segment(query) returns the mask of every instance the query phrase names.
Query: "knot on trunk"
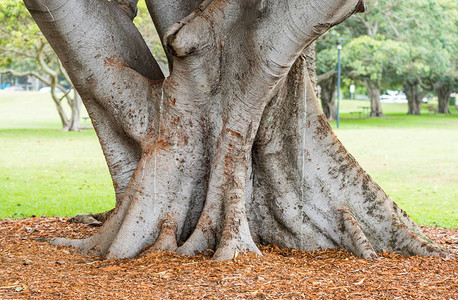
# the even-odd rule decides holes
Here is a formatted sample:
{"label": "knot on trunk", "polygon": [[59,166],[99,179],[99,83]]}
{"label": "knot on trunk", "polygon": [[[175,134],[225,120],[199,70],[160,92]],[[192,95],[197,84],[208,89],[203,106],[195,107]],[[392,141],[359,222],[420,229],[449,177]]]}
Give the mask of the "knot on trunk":
{"label": "knot on trunk", "polygon": [[164,42],[166,50],[172,55],[178,57],[186,57],[196,53],[200,50],[207,47],[211,42],[213,33],[211,30],[210,24],[202,18],[194,15],[193,18],[186,18],[171,25],[164,35]]}

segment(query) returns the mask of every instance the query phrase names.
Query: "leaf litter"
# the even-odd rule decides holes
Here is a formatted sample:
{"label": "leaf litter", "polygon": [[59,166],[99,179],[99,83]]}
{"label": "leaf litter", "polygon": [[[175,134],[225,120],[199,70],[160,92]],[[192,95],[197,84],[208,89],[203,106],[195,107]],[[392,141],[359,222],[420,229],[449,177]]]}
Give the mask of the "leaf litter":
{"label": "leaf litter", "polygon": [[[342,249],[331,249],[309,252],[290,249],[281,249],[276,246],[260,246],[263,257],[250,253],[240,253],[233,260],[220,262],[210,260],[211,250],[192,257],[184,257],[172,252],[163,251],[151,253],[134,259],[108,260],[83,256],[74,249],[50,245],[47,240],[53,237],[83,238],[92,234],[97,228],[81,224],[68,223],[66,218],[48,218],[10,219],[0,220],[0,299],[294,299],[458,299],[458,263],[456,258],[406,257],[393,253],[383,252],[377,260],[360,259]],[[441,246],[453,252],[458,253],[458,229],[422,227],[423,232]]]}

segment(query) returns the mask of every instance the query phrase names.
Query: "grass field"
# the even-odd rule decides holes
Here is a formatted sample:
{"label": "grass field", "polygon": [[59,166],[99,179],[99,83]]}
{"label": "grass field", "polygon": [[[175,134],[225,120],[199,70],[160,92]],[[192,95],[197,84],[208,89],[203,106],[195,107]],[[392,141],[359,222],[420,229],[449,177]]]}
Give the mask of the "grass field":
{"label": "grass field", "polygon": [[[114,198],[111,182],[95,132],[64,133],[60,131],[59,119],[49,95],[29,92],[0,92],[0,218],[15,217],[28,217],[32,215],[71,216],[80,213],[105,211],[113,206]],[[407,104],[382,104],[386,119],[349,119],[349,112],[360,110],[359,106],[368,106],[368,102],[344,100],[341,107],[342,117],[340,128],[336,130],[338,137],[369,173],[384,189],[417,223],[452,228],[458,228],[458,114],[453,107],[451,115],[432,115],[425,109],[422,116],[406,116]]]}

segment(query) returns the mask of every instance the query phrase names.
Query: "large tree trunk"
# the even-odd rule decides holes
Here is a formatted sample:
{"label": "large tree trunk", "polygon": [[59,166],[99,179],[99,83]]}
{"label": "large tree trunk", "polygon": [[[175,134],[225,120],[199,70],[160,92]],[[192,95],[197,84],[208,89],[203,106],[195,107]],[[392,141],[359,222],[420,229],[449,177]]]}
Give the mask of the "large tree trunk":
{"label": "large tree trunk", "polygon": [[378,117],[383,116],[383,115],[380,98],[380,84],[379,80],[375,80],[375,81],[368,79],[365,80],[365,81],[367,89],[371,103],[371,109],[370,116],[373,117]]}
{"label": "large tree trunk", "polygon": [[450,84],[442,84],[435,88],[436,93],[438,98],[438,113],[451,113],[449,107],[449,102],[451,93],[453,92],[452,87]]}
{"label": "large tree trunk", "polygon": [[[428,240],[411,220],[362,169],[337,139],[320,109],[306,65],[304,51],[320,34],[364,7],[358,0],[320,1],[279,0],[253,1],[205,1],[185,18],[170,25],[170,16],[152,15],[157,27],[167,26],[164,38],[165,47],[173,59],[173,70],[166,80],[131,21],[132,14],[117,2],[81,0],[41,1],[26,0],[26,5],[60,58],[81,95],[96,129],[114,182],[118,203],[113,213],[96,234],[84,240],[54,239],[53,244],[75,247],[83,251],[113,258],[134,257],[147,247],[152,250],[163,249],[189,254],[208,249],[215,250],[214,259],[228,259],[245,250],[260,253],[255,243],[274,243],[281,246],[309,250],[331,247],[343,247],[362,257],[376,257],[376,252],[384,250],[395,251],[405,254],[440,255],[444,253]],[[172,19],[182,0],[171,3],[151,1],[151,5],[164,5],[171,10]]]}

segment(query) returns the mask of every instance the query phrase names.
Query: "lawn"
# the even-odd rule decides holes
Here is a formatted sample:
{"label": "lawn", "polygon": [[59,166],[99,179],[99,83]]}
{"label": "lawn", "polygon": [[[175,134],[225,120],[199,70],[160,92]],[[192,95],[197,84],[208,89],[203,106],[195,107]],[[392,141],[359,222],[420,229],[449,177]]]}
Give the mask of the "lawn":
{"label": "lawn", "polygon": [[[39,216],[71,216],[78,213],[100,212],[111,208],[115,200],[111,182],[97,138],[93,131],[73,133],[64,133],[59,130],[59,119],[49,95],[30,92],[0,92],[0,208],[0,218]],[[359,110],[359,106],[368,106],[368,102],[344,100],[341,107],[342,117],[340,128],[336,130],[338,137],[369,173],[400,206],[419,224],[458,228],[458,114],[454,109],[451,115],[433,115],[425,109],[422,116],[406,116],[407,104],[382,104],[387,118],[365,119],[349,119],[349,112]]]}

